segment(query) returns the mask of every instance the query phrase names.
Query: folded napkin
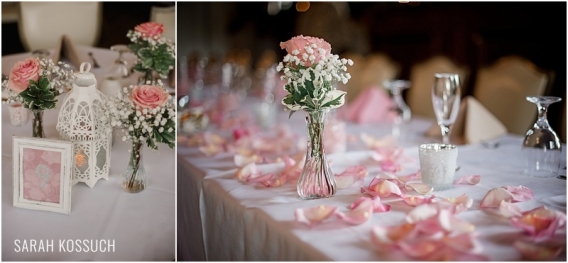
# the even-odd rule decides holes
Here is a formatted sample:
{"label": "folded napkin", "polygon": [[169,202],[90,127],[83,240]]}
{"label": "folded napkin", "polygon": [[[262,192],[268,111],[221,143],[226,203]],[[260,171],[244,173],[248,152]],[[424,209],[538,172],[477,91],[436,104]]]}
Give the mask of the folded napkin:
{"label": "folded napkin", "polygon": [[[506,127],[488,110],[478,101],[473,96],[468,96],[462,99],[458,115],[454,124],[452,125],[450,135],[452,143],[461,144],[474,144],[483,141],[492,139],[507,133]],[[436,122],[426,133],[427,136],[435,137],[436,136],[441,136],[441,131],[439,126]]]}
{"label": "folded napkin", "polygon": [[370,86],[360,93],[354,101],[348,105],[345,115],[345,119],[358,123],[368,123],[386,121],[394,121],[395,114],[389,110],[395,105],[387,93],[377,86]]}
{"label": "folded napkin", "polygon": [[86,59],[81,57],[75,46],[70,38],[65,35],[62,35],[54,52],[55,52],[53,58],[54,63],[59,62],[62,58],[66,58],[69,62],[68,64],[75,66],[75,68],[79,68],[82,62],[87,61]]}

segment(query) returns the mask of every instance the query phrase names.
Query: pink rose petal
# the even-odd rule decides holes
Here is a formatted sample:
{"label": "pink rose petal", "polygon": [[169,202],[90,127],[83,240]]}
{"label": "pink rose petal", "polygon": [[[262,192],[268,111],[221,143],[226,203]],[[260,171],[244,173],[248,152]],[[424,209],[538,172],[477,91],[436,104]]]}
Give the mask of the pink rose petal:
{"label": "pink rose petal", "polygon": [[435,195],[433,195],[429,197],[419,196],[408,195],[404,195],[402,196],[404,203],[405,203],[411,206],[415,207],[419,205],[424,204],[431,203],[432,201],[435,197]]}
{"label": "pink rose petal", "polygon": [[421,171],[419,170],[415,173],[414,173],[404,176],[398,176],[398,179],[404,182],[407,182],[417,180],[421,180]]}
{"label": "pink rose petal", "polygon": [[248,155],[238,153],[234,155],[234,163],[239,167],[241,167],[247,164],[252,162],[255,163],[260,163],[262,159],[262,157],[256,154]]}
{"label": "pink rose petal", "polygon": [[409,223],[416,223],[427,219],[434,216],[438,213],[438,207],[434,204],[424,204],[416,207],[406,214],[406,221]]}
{"label": "pink rose petal", "polygon": [[519,207],[515,205],[510,202],[503,200],[500,205],[499,208],[500,211],[503,216],[507,218],[516,217],[521,217],[522,215],[522,213]]}
{"label": "pink rose petal", "polygon": [[224,148],[220,145],[214,144],[207,144],[207,145],[199,147],[200,152],[202,152],[205,156],[210,157],[214,156],[221,152],[223,152]]}
{"label": "pink rose petal", "polygon": [[458,214],[472,207],[473,203],[473,199],[468,196],[464,194],[462,194],[462,195],[456,198],[449,198],[442,200],[449,203],[450,203],[454,205],[454,214]]}
{"label": "pink rose petal", "polygon": [[361,200],[357,205],[351,207],[353,209],[345,213],[341,212],[336,212],[336,216],[349,224],[356,225],[362,224],[368,221],[371,217],[373,213],[373,201],[369,198]]}
{"label": "pink rose petal", "polygon": [[496,188],[489,190],[483,198],[480,205],[481,208],[488,208],[499,207],[501,203],[501,201],[512,201],[513,199],[513,195],[507,190],[503,188]]}
{"label": "pink rose petal", "polygon": [[297,222],[303,223],[311,227],[312,226],[319,223],[328,218],[332,216],[337,211],[337,207],[331,206],[320,205],[320,206],[309,208],[299,208],[295,210],[295,218]]}
{"label": "pink rose petal", "polygon": [[261,172],[257,169],[257,167],[255,163],[250,163],[238,169],[235,174],[235,178],[240,181],[245,182],[249,181],[251,178],[255,178],[261,176]]}
{"label": "pink rose petal", "polygon": [[351,204],[350,208],[352,209],[356,208],[359,204],[366,200],[371,200],[373,205],[373,211],[374,213],[379,212],[385,212],[390,211],[390,205],[382,203],[380,197],[376,196],[374,197],[359,197],[355,202]]}
{"label": "pink rose petal", "polygon": [[556,259],[565,248],[567,246],[564,244],[557,244],[535,243],[529,242],[521,240],[516,240],[513,245],[522,255],[524,260],[543,261],[551,261]]}
{"label": "pink rose petal", "polygon": [[566,215],[557,211],[548,209],[544,206],[541,206],[532,210],[524,212],[521,217],[514,217],[510,219],[513,225],[522,229],[530,235],[536,240],[541,240],[546,239],[552,237],[555,233],[557,229],[561,228],[565,225],[566,221]]}
{"label": "pink rose petal", "polygon": [[516,202],[526,201],[530,200],[534,198],[534,193],[529,188],[522,186],[515,187],[513,186],[505,186],[501,187],[509,191],[513,196],[513,201]]}
{"label": "pink rose petal", "polygon": [[338,189],[342,189],[348,187],[357,182],[360,182],[367,176],[368,172],[366,167],[361,165],[357,165],[359,166],[354,166],[346,168],[342,173],[338,174],[335,175],[336,183]]}
{"label": "pink rose petal", "polygon": [[456,180],[455,180],[453,184],[455,185],[460,184],[464,184],[475,185],[479,183],[481,179],[481,175],[465,175],[467,176],[463,176]]}
{"label": "pink rose petal", "polygon": [[376,192],[379,197],[387,197],[394,194],[395,195],[401,196],[403,194],[398,186],[398,185],[388,180],[375,178],[371,183],[369,187],[370,190]]}
{"label": "pink rose petal", "polygon": [[403,239],[410,238],[414,236],[415,225],[407,223],[399,225],[390,227],[376,226],[372,228],[372,234],[371,232],[373,242],[379,245],[384,245],[393,244]]}

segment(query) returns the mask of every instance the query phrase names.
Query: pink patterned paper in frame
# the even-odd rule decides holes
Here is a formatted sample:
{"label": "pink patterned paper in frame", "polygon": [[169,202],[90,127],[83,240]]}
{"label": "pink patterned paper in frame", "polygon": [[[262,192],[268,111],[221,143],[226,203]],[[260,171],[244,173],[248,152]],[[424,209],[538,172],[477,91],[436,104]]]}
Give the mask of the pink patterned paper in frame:
{"label": "pink patterned paper in frame", "polygon": [[23,194],[24,199],[43,202],[60,203],[61,160],[61,152],[37,149],[25,148],[23,150],[23,181],[24,183]]}

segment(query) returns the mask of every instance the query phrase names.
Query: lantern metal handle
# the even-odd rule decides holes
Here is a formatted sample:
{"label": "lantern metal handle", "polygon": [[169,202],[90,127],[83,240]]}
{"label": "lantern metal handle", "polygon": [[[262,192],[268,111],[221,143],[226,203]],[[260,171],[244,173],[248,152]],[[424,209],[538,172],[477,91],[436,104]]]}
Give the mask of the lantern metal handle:
{"label": "lantern metal handle", "polygon": [[[80,73],[85,73],[90,72],[91,66],[92,65],[88,62],[83,62],[80,66]],[[85,72],[84,66],[87,65],[87,68]]]}

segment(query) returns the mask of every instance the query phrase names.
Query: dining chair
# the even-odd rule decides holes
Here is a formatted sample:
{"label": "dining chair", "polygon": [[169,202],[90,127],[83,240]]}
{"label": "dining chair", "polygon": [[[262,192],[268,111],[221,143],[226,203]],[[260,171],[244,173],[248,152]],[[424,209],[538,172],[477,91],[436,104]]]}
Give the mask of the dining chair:
{"label": "dining chair", "polygon": [[407,101],[413,115],[436,119],[431,99],[432,87],[434,80],[434,74],[439,73],[454,73],[459,75],[462,89],[462,95],[464,92],[464,86],[470,70],[465,66],[460,65],[456,63],[451,59],[444,55],[437,55],[429,58],[424,61],[416,63],[411,67],[410,74],[410,79],[412,86],[407,92]]}
{"label": "dining chair", "polygon": [[175,34],[176,30],[175,25],[175,6],[164,7],[152,6],[151,10],[151,14],[150,21],[159,23],[163,24],[166,30],[163,35],[163,36],[172,41],[175,42]]}
{"label": "dining chair", "polygon": [[386,54],[379,52],[369,54],[365,57],[358,55],[348,54],[342,57],[352,59],[354,62],[353,66],[347,66],[347,72],[351,74],[351,78],[347,84],[347,101],[352,101],[364,90],[369,87],[374,87],[381,88],[385,92],[383,85],[383,81],[395,79],[398,75],[401,68],[400,64],[394,61]]}
{"label": "dining chair", "polygon": [[474,97],[505,125],[509,132],[517,134],[524,135],[530,127],[534,124],[537,114],[537,110],[534,104],[527,101],[526,96],[537,96],[544,95],[549,81],[549,73],[540,69],[530,61],[520,56],[513,55],[500,58],[491,65],[480,68],[477,74],[473,93]]}
{"label": "dining chair", "polygon": [[67,35],[75,44],[91,46],[96,45],[99,39],[102,23],[102,2],[25,2],[20,2],[20,12],[18,24],[19,35],[26,50],[48,49],[56,47],[62,35]]}

